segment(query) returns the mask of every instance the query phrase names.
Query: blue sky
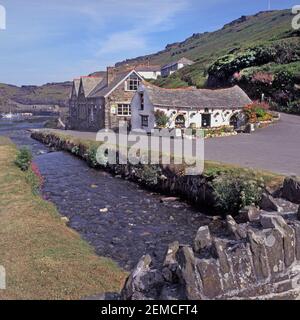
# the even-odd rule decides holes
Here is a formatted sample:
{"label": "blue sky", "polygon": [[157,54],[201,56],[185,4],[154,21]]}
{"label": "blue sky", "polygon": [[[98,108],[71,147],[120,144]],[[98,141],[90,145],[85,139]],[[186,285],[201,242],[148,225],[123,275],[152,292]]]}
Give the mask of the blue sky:
{"label": "blue sky", "polygon": [[[106,66],[125,59],[158,51],[164,48],[166,44],[182,40],[194,33],[217,30],[226,23],[243,15],[255,14],[259,11],[268,9],[268,0],[155,0],[25,0],[0,0],[0,4],[6,8],[7,30],[0,30],[0,82],[19,85],[26,84],[40,84],[67,80],[99,70],[104,70]],[[271,0],[272,9],[290,8],[294,5],[299,4],[300,0],[291,1],[287,0]]]}

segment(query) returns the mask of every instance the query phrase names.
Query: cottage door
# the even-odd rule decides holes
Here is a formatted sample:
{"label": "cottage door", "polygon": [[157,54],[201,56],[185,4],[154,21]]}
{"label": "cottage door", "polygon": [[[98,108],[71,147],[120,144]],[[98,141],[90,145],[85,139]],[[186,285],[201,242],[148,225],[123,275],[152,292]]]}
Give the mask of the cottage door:
{"label": "cottage door", "polygon": [[205,128],[210,127],[211,125],[211,114],[202,114],[202,127]]}

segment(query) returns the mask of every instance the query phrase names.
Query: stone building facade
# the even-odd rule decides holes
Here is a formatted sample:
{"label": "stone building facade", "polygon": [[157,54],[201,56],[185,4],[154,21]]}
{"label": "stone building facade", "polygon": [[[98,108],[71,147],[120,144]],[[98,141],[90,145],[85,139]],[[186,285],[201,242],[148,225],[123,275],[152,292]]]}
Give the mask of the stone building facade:
{"label": "stone building facade", "polygon": [[95,76],[83,77],[78,80],[74,80],[72,92],[69,103],[70,107],[70,117],[69,126],[71,130],[90,131],[97,131],[103,129],[117,129],[120,121],[125,121],[130,127],[131,112],[131,108],[130,104],[133,97],[142,81],[142,77],[134,70],[118,71],[114,68],[108,67],[106,72],[100,72]]}

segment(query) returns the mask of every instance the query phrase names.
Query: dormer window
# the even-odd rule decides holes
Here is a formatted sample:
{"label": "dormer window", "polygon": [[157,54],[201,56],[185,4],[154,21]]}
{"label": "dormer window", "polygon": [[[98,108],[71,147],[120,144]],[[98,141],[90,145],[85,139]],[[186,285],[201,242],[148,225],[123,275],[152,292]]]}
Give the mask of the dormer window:
{"label": "dormer window", "polygon": [[140,83],[140,79],[139,78],[136,74],[131,74],[126,83],[126,90],[129,91],[137,91]]}

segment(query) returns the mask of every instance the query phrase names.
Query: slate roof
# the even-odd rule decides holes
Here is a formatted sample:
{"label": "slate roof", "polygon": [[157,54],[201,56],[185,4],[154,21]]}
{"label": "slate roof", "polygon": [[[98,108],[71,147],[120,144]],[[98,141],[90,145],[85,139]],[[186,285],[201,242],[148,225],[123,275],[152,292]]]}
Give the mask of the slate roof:
{"label": "slate roof", "polygon": [[163,70],[164,69],[169,68],[177,64],[182,63],[184,65],[190,65],[194,64],[194,61],[188,59],[184,57],[179,60],[168,64],[163,66],[161,69]]}
{"label": "slate roof", "polygon": [[161,107],[190,108],[200,109],[198,108],[233,109],[242,108],[251,102],[250,98],[247,95],[238,85],[227,89],[219,89],[215,90],[205,89],[183,88],[184,89],[165,89],[148,84],[144,85],[144,86],[149,98],[153,105]]}
{"label": "slate roof", "polygon": [[142,66],[138,66],[134,69],[138,72],[157,72],[161,70],[161,66],[157,65],[140,65]]}
{"label": "slate roof", "polygon": [[83,88],[85,95],[85,97],[88,97],[93,90],[97,85],[103,81],[103,77],[87,76],[89,77],[82,77],[81,79]]}
{"label": "slate roof", "polygon": [[101,82],[90,92],[89,97],[89,98],[104,97],[112,90],[121,82],[125,80],[134,70],[130,70],[132,71],[125,71],[116,73],[113,79],[110,83],[111,84],[107,85],[107,76],[105,76]]}

